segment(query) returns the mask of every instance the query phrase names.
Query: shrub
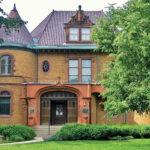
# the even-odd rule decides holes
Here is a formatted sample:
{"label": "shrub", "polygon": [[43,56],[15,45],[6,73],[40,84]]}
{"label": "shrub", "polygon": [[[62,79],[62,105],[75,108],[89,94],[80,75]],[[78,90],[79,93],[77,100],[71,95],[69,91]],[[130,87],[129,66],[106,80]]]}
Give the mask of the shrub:
{"label": "shrub", "polygon": [[29,127],[25,126],[17,125],[11,125],[9,126],[0,126],[0,135],[3,135],[5,139],[5,140],[14,141],[19,141],[28,140],[32,140],[36,135],[33,129]]}
{"label": "shrub", "polygon": [[24,141],[24,138],[22,136],[18,135],[13,135],[9,137],[9,141],[20,142],[20,141]]}
{"label": "shrub", "polygon": [[141,130],[141,136],[144,138],[150,138],[150,126],[143,126]]}
{"label": "shrub", "polygon": [[50,140],[103,140],[118,139],[122,139],[139,138],[150,138],[150,126],[146,126],[130,125],[93,125],[75,124],[70,124],[72,125],[66,124],[65,126],[61,128],[62,129],[49,139]]}
{"label": "shrub", "polygon": [[111,137],[108,139],[113,140],[128,140],[133,139],[133,136],[128,136],[124,137],[120,136],[115,136],[117,137]]}

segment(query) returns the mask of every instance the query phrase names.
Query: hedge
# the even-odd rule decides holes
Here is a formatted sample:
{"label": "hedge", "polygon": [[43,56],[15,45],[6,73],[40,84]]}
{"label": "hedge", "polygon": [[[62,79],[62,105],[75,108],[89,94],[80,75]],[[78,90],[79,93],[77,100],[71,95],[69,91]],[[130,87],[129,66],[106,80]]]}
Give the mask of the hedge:
{"label": "hedge", "polygon": [[140,138],[150,138],[150,126],[131,125],[93,125],[75,124],[66,124],[66,125],[62,127],[60,131],[50,138],[48,139],[51,140],[104,140],[117,139],[121,139]]}
{"label": "hedge", "polygon": [[4,136],[4,140],[11,141],[21,141],[32,140],[36,135],[33,129],[29,127],[20,125],[12,125],[8,126],[0,126],[0,135]]}

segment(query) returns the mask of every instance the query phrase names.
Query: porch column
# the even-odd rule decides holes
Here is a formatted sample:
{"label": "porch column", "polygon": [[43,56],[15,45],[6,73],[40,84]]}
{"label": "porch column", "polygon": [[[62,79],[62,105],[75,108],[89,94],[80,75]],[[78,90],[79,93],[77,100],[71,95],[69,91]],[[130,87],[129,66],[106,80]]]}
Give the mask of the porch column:
{"label": "porch column", "polygon": [[35,126],[37,123],[37,115],[36,111],[37,113],[36,107],[36,103],[35,99],[32,99],[28,100],[28,125],[31,126]]}
{"label": "porch column", "polygon": [[89,124],[90,122],[90,104],[91,98],[86,98],[88,99],[83,99],[80,103],[80,122],[78,123],[82,123]]}

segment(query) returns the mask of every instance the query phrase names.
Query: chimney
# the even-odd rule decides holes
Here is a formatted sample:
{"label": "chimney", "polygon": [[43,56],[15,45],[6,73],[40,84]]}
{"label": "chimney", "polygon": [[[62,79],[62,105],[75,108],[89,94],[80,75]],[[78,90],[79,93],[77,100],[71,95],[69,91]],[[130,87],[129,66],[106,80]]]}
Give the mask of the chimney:
{"label": "chimney", "polygon": [[79,12],[80,10],[81,12],[82,7],[80,4],[78,7]]}

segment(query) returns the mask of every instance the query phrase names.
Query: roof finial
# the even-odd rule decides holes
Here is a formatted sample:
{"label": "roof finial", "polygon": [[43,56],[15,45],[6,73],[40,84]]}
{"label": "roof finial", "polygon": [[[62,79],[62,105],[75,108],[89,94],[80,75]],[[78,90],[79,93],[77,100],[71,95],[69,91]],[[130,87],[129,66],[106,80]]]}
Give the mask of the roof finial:
{"label": "roof finial", "polygon": [[14,10],[16,10],[16,4],[14,3],[13,11]]}
{"label": "roof finial", "polygon": [[82,7],[80,4],[78,7],[79,11],[81,11]]}

